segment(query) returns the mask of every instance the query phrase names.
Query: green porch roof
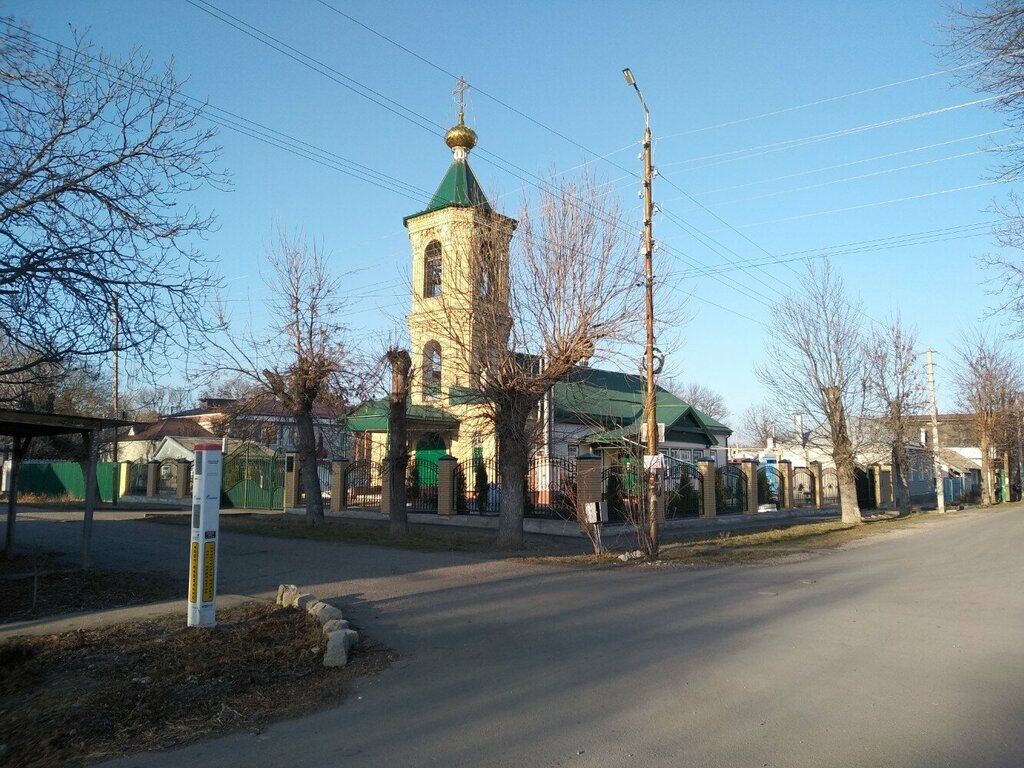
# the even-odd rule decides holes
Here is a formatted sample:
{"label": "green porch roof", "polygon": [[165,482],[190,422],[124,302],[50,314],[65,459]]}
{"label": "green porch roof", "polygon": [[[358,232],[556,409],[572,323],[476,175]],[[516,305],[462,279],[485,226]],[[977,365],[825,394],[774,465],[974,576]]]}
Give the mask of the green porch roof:
{"label": "green porch roof", "polygon": [[480,184],[467,161],[455,159],[452,163],[426,208],[421,212],[405,217],[404,221],[428,213],[450,207],[478,208],[489,213],[493,211]]}
{"label": "green porch roof", "polygon": [[[553,397],[556,420],[592,427],[596,434],[589,441],[594,443],[613,444],[628,439],[638,439],[643,412],[643,378],[637,375],[591,368],[578,367],[554,386]],[[713,444],[718,436],[730,436],[732,430],[702,411],[690,405],[662,387],[656,387],[657,421],[665,424],[666,440],[680,442]]]}
{"label": "green porch roof", "polygon": [[[388,427],[389,401],[384,399],[365,402],[352,411],[345,419],[346,424],[352,432],[386,432]],[[438,408],[424,405],[407,405],[407,425],[412,428],[445,429],[453,429],[458,427],[459,422],[454,416]]]}

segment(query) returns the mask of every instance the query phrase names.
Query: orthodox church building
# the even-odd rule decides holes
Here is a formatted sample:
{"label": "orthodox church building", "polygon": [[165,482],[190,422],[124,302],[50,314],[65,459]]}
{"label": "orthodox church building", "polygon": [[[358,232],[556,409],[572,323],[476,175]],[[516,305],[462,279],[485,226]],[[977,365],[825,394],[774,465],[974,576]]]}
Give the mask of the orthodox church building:
{"label": "orthodox church building", "polygon": [[[509,305],[509,248],[518,222],[493,210],[467,159],[477,142],[477,134],[466,125],[460,108],[458,124],[446,132],[445,141],[452,151],[452,162],[425,209],[404,218],[412,253],[412,307],[407,319],[413,369],[407,420],[410,447],[417,462],[432,462],[447,453],[462,461],[496,459],[496,443],[485,405],[475,398],[483,361],[496,344],[507,345],[511,319]],[[579,365],[552,389],[536,413],[540,428],[535,456],[572,459],[580,453],[599,452],[608,466],[618,462],[640,438],[640,425],[643,420],[643,377]],[[679,460],[692,461],[714,456],[720,466],[726,464],[729,428],[659,387],[657,407],[662,452]],[[354,438],[354,459],[383,460],[386,451],[388,406],[386,399],[364,403],[346,419]]]}

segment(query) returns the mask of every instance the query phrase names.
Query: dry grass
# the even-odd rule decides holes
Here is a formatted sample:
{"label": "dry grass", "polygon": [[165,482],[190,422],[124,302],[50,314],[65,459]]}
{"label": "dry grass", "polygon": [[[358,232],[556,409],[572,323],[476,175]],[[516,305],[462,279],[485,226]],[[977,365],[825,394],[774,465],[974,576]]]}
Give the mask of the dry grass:
{"label": "dry grass", "polygon": [[188,629],[180,616],[35,638],[23,638],[0,646],[0,743],[7,745],[6,764],[32,768],[80,763],[183,744],[209,735],[245,729],[259,729],[267,723],[342,702],[350,680],[386,669],[395,657],[391,651],[364,638],[352,651],[348,667],[330,669],[322,667],[323,637],[318,623],[304,612],[259,603],[222,612],[215,629]]}
{"label": "dry grass", "polygon": [[36,556],[18,556],[11,560],[0,560],[0,622],[18,621],[48,615],[95,609],[116,608],[180,597],[185,594],[185,585],[182,580],[160,574],[113,571],[94,569],[86,571],[61,563],[54,555],[44,554]]}
{"label": "dry grass", "polygon": [[[660,549],[659,564],[698,566],[759,563],[819,553],[870,537],[897,531],[936,517],[925,515],[913,514],[907,517],[880,517],[866,521],[858,526],[835,521],[816,523],[795,523],[767,530],[744,533],[722,532],[715,534],[680,539],[663,543]],[[618,559],[618,552],[600,555],[532,557],[523,559],[530,562],[581,567],[627,567],[648,562],[633,560],[624,563]]]}

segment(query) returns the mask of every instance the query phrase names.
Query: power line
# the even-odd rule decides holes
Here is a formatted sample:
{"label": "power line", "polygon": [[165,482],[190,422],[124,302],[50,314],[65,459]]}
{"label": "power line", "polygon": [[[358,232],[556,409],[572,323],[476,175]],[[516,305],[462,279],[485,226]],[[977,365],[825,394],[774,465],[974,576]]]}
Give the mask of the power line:
{"label": "power line", "polygon": [[693,274],[698,277],[707,274],[718,274],[747,266],[762,266],[801,261],[823,256],[840,256],[858,253],[887,250],[926,244],[932,244],[981,236],[988,233],[995,220],[933,230],[928,230],[896,236],[829,246],[781,254],[774,259],[764,260],[750,260],[741,265],[710,266]]}
{"label": "power line", "polygon": [[[704,160],[718,160],[715,162],[692,166],[685,170],[696,170],[749,159],[771,153],[788,150],[889,126],[901,124],[958,110],[990,102],[1005,97],[999,95],[980,98],[957,104],[852,127],[822,133],[796,139],[791,139],[701,156],[667,164],[662,167],[669,167],[697,163]],[[1008,95],[1024,93],[1023,88]]]}
{"label": "power line", "polygon": [[1008,127],[962,137],[883,154],[787,174],[769,178],[692,193],[695,197],[703,197],[718,193],[760,185],[852,166],[940,147],[1015,130],[1016,129]]}
{"label": "power line", "polygon": [[[317,164],[340,172],[383,189],[417,201],[423,198],[413,195],[429,196],[429,192],[406,182],[313,144],[230,111],[178,91],[179,101],[171,100],[176,106],[191,109],[207,121],[309,160]],[[104,63],[100,58],[52,40],[8,21],[8,25],[53,47],[53,52],[44,52],[55,59],[61,50],[100,64]],[[108,78],[112,75],[109,69],[100,69],[82,63],[83,67],[95,75]],[[108,65],[126,78],[129,74],[124,68]],[[156,81],[146,80],[150,85],[159,86]]]}
{"label": "power line", "polygon": [[1013,176],[942,190],[900,197],[887,200],[808,213],[762,221],[741,225],[744,229],[771,224],[804,219],[833,214],[884,206],[909,201],[929,198],[999,184],[1009,183],[1024,178],[1024,174]]}
{"label": "power line", "polygon": [[[228,13],[221,11],[204,0],[197,0],[202,6],[193,0],[185,0],[193,6],[205,11],[214,17],[245,33],[249,36],[288,56],[294,60],[346,87],[380,105],[382,103],[366,96],[351,86],[341,82],[336,78],[329,75],[324,70],[332,72],[348,81],[368,90],[398,108],[406,111],[434,125],[437,124],[378,92],[368,88],[358,81],[337,71],[320,61],[308,55]],[[536,187],[542,191],[550,191],[543,179],[490,151],[480,148],[477,156],[524,182]],[[621,220],[617,219],[613,222],[607,219],[606,222],[620,229],[624,228]],[[206,8],[212,8],[218,11],[221,15],[214,13]],[[232,23],[223,17],[234,19],[238,24]],[[282,46],[298,55],[293,55],[287,51],[283,50]],[[711,240],[715,240],[706,233],[700,233]],[[721,218],[716,216],[717,220],[725,222]],[[276,46],[268,40],[278,43]],[[247,27],[250,32],[241,27]],[[745,238],[752,243],[751,238]],[[394,108],[388,110],[394,112]]]}
{"label": "power line", "polygon": [[774,110],[756,115],[731,120],[711,125],[679,132],[660,137],[664,140],[735,125],[762,119],[871,93],[890,88],[920,81],[977,66],[985,65],[998,58],[1015,54],[1024,49],[1016,49],[1015,51],[949,68],[880,85],[865,88],[839,95],[819,99],[802,104]]}
{"label": "power line", "polygon": [[890,174],[924,167],[983,154],[1000,151],[1023,145],[1023,141],[1010,143],[989,149],[980,149],[972,151],[905,165],[852,176],[843,177],[813,184],[779,190],[758,195],[719,201],[716,205],[731,205],[806,191]]}

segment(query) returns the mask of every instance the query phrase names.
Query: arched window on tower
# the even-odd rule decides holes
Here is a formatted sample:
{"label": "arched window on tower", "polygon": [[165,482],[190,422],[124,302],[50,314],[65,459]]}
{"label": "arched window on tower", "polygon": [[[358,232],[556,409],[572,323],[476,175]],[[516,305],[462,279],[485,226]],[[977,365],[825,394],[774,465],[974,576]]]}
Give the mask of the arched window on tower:
{"label": "arched window on tower", "polygon": [[426,344],[423,351],[423,383],[425,399],[438,399],[441,395],[442,355],[440,345],[434,340]]}
{"label": "arched window on tower", "polygon": [[432,240],[426,247],[424,255],[424,271],[423,298],[435,297],[441,295],[442,271],[442,251],[441,244],[436,240]]}

